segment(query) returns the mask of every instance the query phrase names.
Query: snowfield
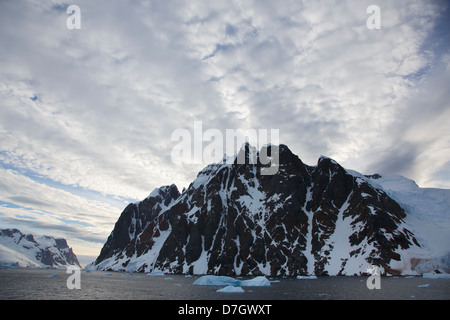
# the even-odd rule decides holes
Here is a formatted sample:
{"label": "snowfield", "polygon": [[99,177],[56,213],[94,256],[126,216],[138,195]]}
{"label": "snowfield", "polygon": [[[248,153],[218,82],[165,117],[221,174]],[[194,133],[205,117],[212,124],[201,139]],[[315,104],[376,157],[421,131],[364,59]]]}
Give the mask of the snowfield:
{"label": "snowfield", "polygon": [[412,231],[419,242],[423,246],[420,249],[410,250],[400,253],[403,255],[402,260],[407,262],[406,264],[392,265],[393,268],[403,270],[403,274],[413,274],[417,275],[437,270],[442,273],[450,273],[450,190],[446,189],[426,188],[420,188],[414,181],[399,175],[377,175],[369,177],[363,175],[355,171],[346,169],[346,171],[356,177],[369,183],[376,188],[383,190],[403,208],[407,215],[405,219],[405,226]]}
{"label": "snowfield", "polygon": [[0,244],[0,266],[7,267],[19,267],[23,268],[28,267],[33,267],[38,268],[42,266],[32,257],[29,257],[29,252],[20,252],[16,250],[11,249],[5,246]]}

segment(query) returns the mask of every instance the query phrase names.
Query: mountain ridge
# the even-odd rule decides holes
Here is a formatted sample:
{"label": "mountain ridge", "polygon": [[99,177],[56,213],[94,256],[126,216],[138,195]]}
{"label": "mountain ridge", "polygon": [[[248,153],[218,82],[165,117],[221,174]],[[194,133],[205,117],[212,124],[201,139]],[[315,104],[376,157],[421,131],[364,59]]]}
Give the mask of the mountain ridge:
{"label": "mountain ridge", "polygon": [[0,232],[0,266],[5,267],[29,267],[33,268],[60,267],[71,265],[81,267],[76,256],[73,251],[68,245],[64,238],[57,238],[50,236],[39,236],[31,234],[25,234],[17,229],[2,229]]}
{"label": "mountain ridge", "polygon": [[[231,275],[260,275],[283,276],[310,275],[363,275],[371,264],[379,265],[384,274],[413,274],[409,252],[422,252],[423,248],[405,221],[406,211],[381,188],[367,177],[347,171],[335,161],[325,156],[320,157],[316,166],[307,166],[284,145],[264,147],[266,154],[278,153],[278,172],[273,175],[263,175],[260,171],[267,167],[259,162],[259,152],[246,143],[231,164],[223,162],[206,166],[184,192],[180,194],[175,185],[163,187],[162,190],[172,190],[169,196],[156,199],[157,190],[142,202],[153,200],[153,210],[142,221],[142,231],[114,247],[115,236],[132,225],[122,226],[117,223],[96,261],[89,268],[105,270],[150,272],[156,270],[174,273]],[[124,211],[118,221],[129,215],[130,204]],[[161,202],[168,204],[162,209]],[[236,161],[245,158],[245,163]]]}

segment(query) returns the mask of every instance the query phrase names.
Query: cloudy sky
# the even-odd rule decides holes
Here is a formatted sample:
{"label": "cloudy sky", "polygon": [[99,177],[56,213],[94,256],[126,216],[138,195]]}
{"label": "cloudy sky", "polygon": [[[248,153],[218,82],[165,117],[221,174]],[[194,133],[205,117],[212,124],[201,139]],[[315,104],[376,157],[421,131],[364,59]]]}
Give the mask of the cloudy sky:
{"label": "cloudy sky", "polygon": [[[78,255],[97,255],[126,203],[144,199],[155,187],[175,183],[182,190],[205,164],[174,164],[170,155],[175,144],[170,137],[176,129],[193,130],[194,121],[202,121],[204,129],[279,129],[281,143],[285,144],[307,164],[314,165],[320,155],[327,155],[344,166],[365,173],[397,173],[412,179],[422,187],[450,188],[450,24],[450,9],[447,1],[315,0],[246,0],[112,1],[4,0],[0,5],[0,227],[15,227],[24,231],[65,237]],[[65,11],[73,3],[81,8],[81,30],[68,30],[66,22],[70,15]],[[370,16],[365,10],[373,3],[381,8],[381,29],[370,30],[365,23]]]}

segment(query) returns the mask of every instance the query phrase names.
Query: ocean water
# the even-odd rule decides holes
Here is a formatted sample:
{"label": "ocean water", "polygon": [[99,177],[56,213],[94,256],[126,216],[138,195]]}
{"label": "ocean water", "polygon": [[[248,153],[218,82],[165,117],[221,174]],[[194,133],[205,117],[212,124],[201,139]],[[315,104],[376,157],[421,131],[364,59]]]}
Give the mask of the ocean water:
{"label": "ocean water", "polygon": [[423,300],[431,299],[450,300],[450,279],[428,279],[420,277],[381,277],[381,289],[369,290],[366,285],[367,277],[320,277],[316,279],[270,278],[271,287],[243,287],[244,293],[226,293],[216,292],[221,286],[197,286],[192,284],[198,277],[189,277],[182,275],[149,276],[145,274],[128,274],[112,272],[89,272],[81,271],[80,278],[80,289],[68,289],[66,280],[72,275],[63,270],[41,269],[2,269],[0,273],[0,300],[63,300],[70,299],[83,300],[87,299],[92,300],[314,300],[347,299],[367,300],[374,299],[390,299]]}

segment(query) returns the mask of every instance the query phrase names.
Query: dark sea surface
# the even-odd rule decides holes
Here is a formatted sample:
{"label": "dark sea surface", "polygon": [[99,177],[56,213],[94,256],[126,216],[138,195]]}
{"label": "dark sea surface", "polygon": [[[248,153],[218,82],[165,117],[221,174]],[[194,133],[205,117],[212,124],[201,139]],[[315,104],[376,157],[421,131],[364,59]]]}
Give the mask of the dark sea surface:
{"label": "dark sea surface", "polygon": [[277,278],[268,278],[271,282],[271,287],[243,287],[245,293],[220,293],[215,291],[224,286],[197,286],[192,284],[198,277],[192,277],[181,275],[150,276],[145,274],[128,274],[112,272],[89,272],[81,271],[80,278],[81,289],[68,289],[67,280],[71,275],[64,270],[42,269],[2,269],[0,273],[0,300],[63,300],[70,299],[83,300],[87,299],[92,300],[262,300],[328,300],[332,299],[369,300],[373,299],[404,300],[450,300],[450,279],[428,279],[420,277],[381,277],[381,289],[369,290],[366,285],[367,277],[320,277],[316,279]]}

